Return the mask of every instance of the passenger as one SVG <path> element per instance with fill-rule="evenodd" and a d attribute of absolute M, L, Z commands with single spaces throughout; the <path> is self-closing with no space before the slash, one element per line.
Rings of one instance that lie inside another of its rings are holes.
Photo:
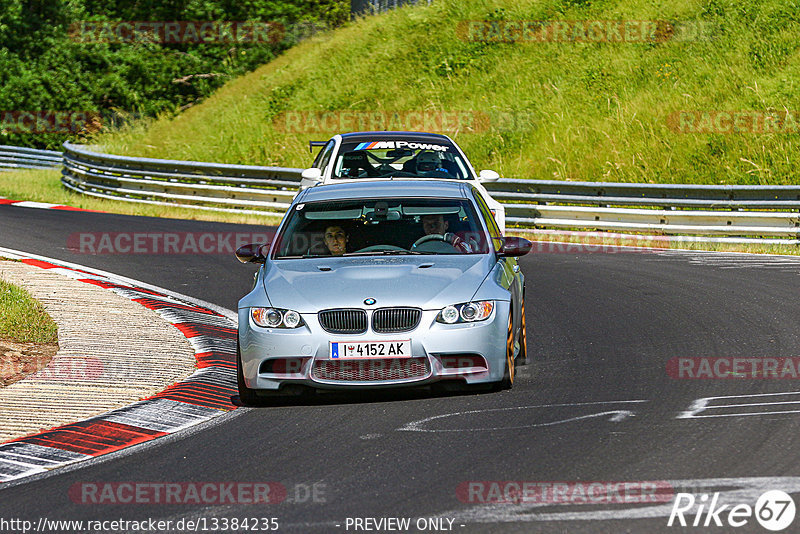
<path fill-rule="evenodd" d="M 347 252 L 346 248 L 349 241 L 349 237 L 341 225 L 332 225 L 327 227 L 326 227 L 323 238 L 326 246 L 331 255 L 340 256 Z"/>

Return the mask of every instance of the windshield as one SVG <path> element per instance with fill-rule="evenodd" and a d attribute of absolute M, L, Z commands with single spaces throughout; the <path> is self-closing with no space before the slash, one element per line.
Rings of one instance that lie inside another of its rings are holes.
<path fill-rule="evenodd" d="M 395 140 L 375 140 L 375 141 L 343 143 L 338 153 L 333 171 L 333 178 L 363 178 L 408 177 L 462 179 L 474 179 L 467 164 L 452 143 L 442 140 L 426 142 Z"/>
<path fill-rule="evenodd" d="M 467 200 L 411 199 L 362 199 L 354 200 L 308 203 L 296 205 L 277 241 L 275 259 L 309 258 L 329 256 L 432 254 L 484 254 L 488 252 L 487 240 L 475 210 Z"/>

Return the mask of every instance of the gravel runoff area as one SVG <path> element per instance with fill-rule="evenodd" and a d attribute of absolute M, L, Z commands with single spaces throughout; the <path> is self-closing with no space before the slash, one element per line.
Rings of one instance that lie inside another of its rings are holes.
<path fill-rule="evenodd" d="M 23 287 L 40 302 L 58 325 L 58 352 L 42 370 L 8 386 L 0 388 L 0 443 L 94 416 L 129 404 L 157 393 L 196 370 L 195 352 L 183 334 L 153 311 L 108 290 L 33 266 L 14 261 L 0 261 L 0 279 Z"/>

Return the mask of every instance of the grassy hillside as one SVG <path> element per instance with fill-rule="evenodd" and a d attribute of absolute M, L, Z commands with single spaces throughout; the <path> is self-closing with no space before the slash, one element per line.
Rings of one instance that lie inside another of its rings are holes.
<path fill-rule="evenodd" d="M 275 130 L 274 121 L 282 112 L 299 110 L 326 111 L 363 110 L 476 111 L 490 118 L 488 129 L 452 132 L 478 168 L 494 168 L 507 177 L 549 179 L 681 183 L 795 183 L 799 133 L 682 133 L 669 128 L 669 116 L 680 111 L 759 111 L 800 110 L 800 0 L 493 0 L 437 0 L 430 6 L 409 7 L 359 21 L 301 44 L 270 63 L 222 87 L 211 98 L 179 115 L 95 139 L 110 151 L 132 155 L 255 164 L 306 166 L 310 161 L 306 140 L 325 139 L 338 130 L 300 134 Z M 531 42 L 526 43 L 472 42 L 459 36 L 459 23 L 470 20 L 653 20 L 702 23 L 700 38 L 641 43 Z M 523 118 L 514 126 L 497 122 L 505 112 Z"/>

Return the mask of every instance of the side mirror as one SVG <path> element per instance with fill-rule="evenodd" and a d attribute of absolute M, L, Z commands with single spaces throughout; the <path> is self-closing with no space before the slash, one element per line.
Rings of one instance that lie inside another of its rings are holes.
<path fill-rule="evenodd" d="M 479 181 L 484 182 L 492 182 L 496 181 L 501 177 L 498 173 L 492 170 L 481 170 L 478 177 Z"/>
<path fill-rule="evenodd" d="M 500 253 L 501 256 L 508 257 L 518 257 L 523 256 L 529 253 L 533 245 L 533 243 L 523 238 L 509 236 L 504 238 L 504 243 Z"/>
<path fill-rule="evenodd" d="M 266 259 L 265 251 L 265 247 L 268 247 L 268 244 L 247 244 L 237 249 L 236 254 L 237 259 L 242 263 L 265 263 Z"/>
<path fill-rule="evenodd" d="M 301 175 L 302 179 L 310 181 L 317 182 L 321 179 L 322 175 L 321 169 L 312 167 L 313 168 L 308 168 L 302 171 Z"/>

